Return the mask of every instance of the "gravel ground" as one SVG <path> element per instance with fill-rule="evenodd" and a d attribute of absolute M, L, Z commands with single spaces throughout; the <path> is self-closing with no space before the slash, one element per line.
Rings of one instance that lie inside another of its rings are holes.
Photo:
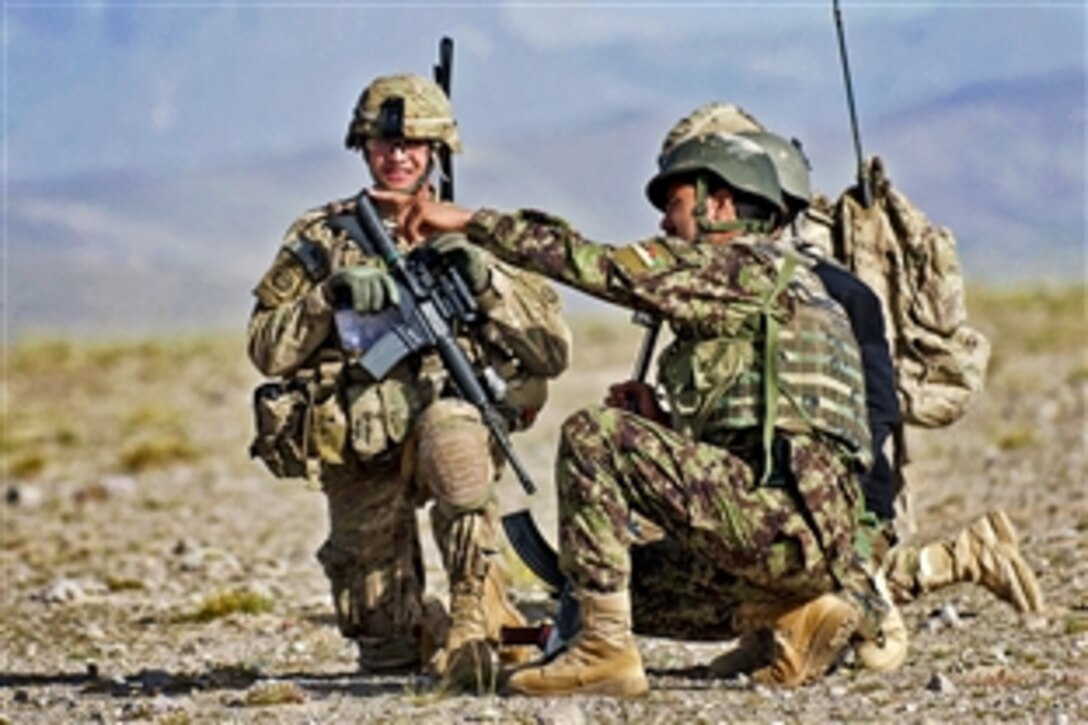
<path fill-rule="evenodd" d="M 0 509 L 0 723 L 153 721 L 158 722 L 635 722 L 1012 721 L 1071 723 L 1088 721 L 1088 571 L 1085 408 L 1088 392 L 1083 290 L 1075 293 L 985 294 L 972 310 L 996 346 L 987 393 L 953 429 L 914 436 L 912 475 L 918 539 L 951 533 L 990 507 L 1004 506 L 1022 533 L 1022 548 L 1039 573 L 1051 608 L 1045 617 L 1024 619 L 979 588 L 963 584 L 937 592 L 902 608 L 912 636 L 909 660 L 897 673 L 877 674 L 844 667 L 815 685 L 784 691 L 706 677 L 699 668 L 730 643 L 691 644 L 652 639 L 640 640 L 653 688 L 649 696 L 627 701 L 593 698 L 542 699 L 450 696 L 417 677 L 371 677 L 355 673 L 352 648 L 336 634 L 325 582 L 313 555 L 324 535 L 323 497 L 296 482 L 274 480 L 245 455 L 249 428 L 247 396 L 255 380 L 234 337 L 98 345 L 29 340 L 7 350 L 8 390 L 3 443 L 5 500 Z M 515 442 L 538 481 L 547 482 L 556 428 L 564 416 L 626 374 L 638 339 L 620 318 L 578 321 L 576 368 L 562 380 L 538 427 Z M 548 612 L 554 604 L 523 570 L 511 566 L 517 600 L 527 612 Z M 547 484 L 531 504 L 545 531 L 555 523 Z M 429 586 L 440 594 L 444 584 L 432 546 L 428 546 Z M 510 508 L 529 503 L 509 481 L 502 492 Z"/>

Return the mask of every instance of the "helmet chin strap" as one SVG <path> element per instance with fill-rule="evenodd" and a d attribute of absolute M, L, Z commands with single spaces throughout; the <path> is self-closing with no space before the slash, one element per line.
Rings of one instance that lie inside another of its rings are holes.
<path fill-rule="evenodd" d="M 770 221 L 750 219 L 738 219 L 726 221 L 711 221 L 707 214 L 707 208 L 708 190 L 705 175 L 699 174 L 695 181 L 696 203 L 693 211 L 695 216 L 700 239 L 707 234 L 712 233 L 739 231 L 746 233 L 766 234 L 774 231 L 774 225 Z"/>

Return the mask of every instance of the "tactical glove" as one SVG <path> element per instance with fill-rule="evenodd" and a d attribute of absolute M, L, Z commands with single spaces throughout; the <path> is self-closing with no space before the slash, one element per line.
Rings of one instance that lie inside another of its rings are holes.
<path fill-rule="evenodd" d="M 326 283 L 334 304 L 338 308 L 351 308 L 363 315 L 376 313 L 399 303 L 398 291 L 394 280 L 383 270 L 374 266 L 356 265 L 341 268 L 332 275 Z"/>
<path fill-rule="evenodd" d="M 456 268 L 474 293 L 479 294 L 487 288 L 490 280 L 490 271 L 486 254 L 478 247 L 469 242 L 467 238 L 458 234 L 444 234 L 437 237 L 430 243 L 430 247 L 448 264 Z"/>

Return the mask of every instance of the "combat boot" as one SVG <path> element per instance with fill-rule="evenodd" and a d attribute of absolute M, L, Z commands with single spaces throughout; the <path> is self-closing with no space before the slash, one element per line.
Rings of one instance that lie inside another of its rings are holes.
<path fill-rule="evenodd" d="M 633 696 L 645 694 L 649 688 L 641 658 L 631 630 L 630 594 L 625 590 L 620 592 L 605 594 L 582 592 L 577 595 L 581 611 L 582 625 L 579 633 L 566 651 L 547 664 L 527 667 L 513 673 L 507 683 L 508 693 L 536 696 L 558 696 L 576 694 L 589 694 L 613 696 Z"/>
<path fill-rule="evenodd" d="M 484 606 L 486 577 L 469 576 L 452 584 L 450 599 L 450 614 L 451 622 L 445 645 L 431 660 L 431 673 L 439 678 L 444 686 L 454 690 L 475 692 L 480 694 L 494 690 L 498 669 L 494 651 L 488 643 L 488 628 Z"/>
<path fill-rule="evenodd" d="M 874 578 L 876 588 L 884 602 L 886 612 L 882 618 L 874 637 L 862 639 L 856 646 L 857 658 L 865 668 L 876 671 L 891 671 L 899 668 L 906 659 L 909 643 L 909 635 L 901 614 L 893 600 L 883 572 L 878 572 Z"/>
<path fill-rule="evenodd" d="M 753 680 L 760 683 L 787 686 L 796 686 L 823 676 L 840 655 L 857 629 L 861 616 L 856 607 L 834 594 L 825 594 L 802 604 L 768 603 L 747 602 L 739 606 L 734 618 L 734 627 L 743 634 L 752 634 L 763 628 L 772 631 L 771 663 L 753 672 Z"/>
<path fill-rule="evenodd" d="M 974 583 L 982 586 L 1023 613 L 1041 613 L 1045 608 L 1044 598 L 1034 573 L 1019 551 L 1016 531 L 1005 512 L 998 510 L 985 514 L 949 541 L 928 544 L 915 552 L 906 547 L 900 552 L 893 550 L 887 568 L 889 581 L 899 600 L 909 600 L 918 595 L 957 583 Z"/>
<path fill-rule="evenodd" d="M 486 641 L 499 655 L 500 663 L 505 666 L 515 666 L 528 662 L 535 655 L 533 646 L 502 646 L 501 634 L 504 627 L 521 628 L 528 626 L 528 621 L 508 598 L 501 568 L 495 564 L 490 564 L 485 581 L 483 600 L 483 608 L 486 627 Z"/>

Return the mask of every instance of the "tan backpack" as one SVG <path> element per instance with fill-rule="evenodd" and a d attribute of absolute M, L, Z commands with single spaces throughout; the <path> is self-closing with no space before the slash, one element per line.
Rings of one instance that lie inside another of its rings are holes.
<path fill-rule="evenodd" d="M 983 386 L 991 345 L 981 333 L 968 326 L 963 276 L 957 256 L 955 239 L 947 228 L 934 225 L 906 196 L 892 186 L 878 157 L 872 157 L 867 164 L 874 198 L 870 208 L 864 208 L 851 191 L 844 192 L 831 210 L 833 255 L 878 293 L 884 308 L 889 342 L 896 370 L 897 387 L 905 423 L 928 428 L 944 427 L 960 419 Z"/>

